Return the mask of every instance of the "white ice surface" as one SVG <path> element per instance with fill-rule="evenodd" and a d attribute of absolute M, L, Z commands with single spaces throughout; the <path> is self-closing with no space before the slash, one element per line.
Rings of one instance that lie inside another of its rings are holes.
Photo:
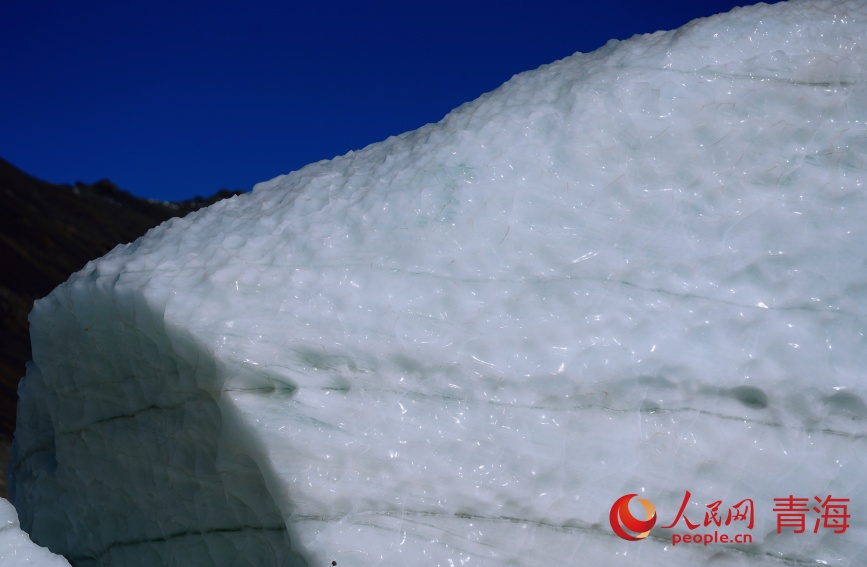
<path fill-rule="evenodd" d="M 867 340 L 867 194 L 864 190 L 867 106 L 867 2 L 817 0 L 754 6 L 564 59 L 519 76 L 434 124 L 256 186 L 255 191 L 163 225 L 91 264 L 37 304 L 31 316 L 34 358 L 22 386 L 11 489 L 24 526 L 35 540 L 62 552 L 77 565 L 242 564 L 509 566 L 596 565 L 862 565 L 867 552 L 865 489 L 867 461 Z M 708 503 L 756 502 L 752 545 L 671 546 L 669 529 L 686 489 L 694 495 L 686 515 L 699 522 Z M 776 534 L 774 497 L 849 497 L 850 527 L 845 533 Z M 633 491 L 654 502 L 660 519 L 647 541 L 629 542 L 616 538 L 607 519 L 614 500 Z"/>
<path fill-rule="evenodd" d="M 20 529 L 17 512 L 10 502 L 0 497 L 0 564 L 4 567 L 17 567 L 21 566 L 38 567 L 52 567 L 69 566 L 68 562 L 61 556 L 56 555 L 44 548 L 36 545 L 31 541 L 27 534 Z"/>

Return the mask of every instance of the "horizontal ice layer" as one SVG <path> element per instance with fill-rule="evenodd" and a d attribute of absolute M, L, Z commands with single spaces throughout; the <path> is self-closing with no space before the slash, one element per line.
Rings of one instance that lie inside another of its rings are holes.
<path fill-rule="evenodd" d="M 221 563 L 327 565 L 535 565 L 596 564 L 857 565 L 867 541 L 864 515 L 867 415 L 865 311 L 867 296 L 867 198 L 864 188 L 867 5 L 861 2 L 809 1 L 747 8 L 568 58 L 521 75 L 432 125 L 259 185 L 253 193 L 167 223 L 88 266 L 37 304 L 31 317 L 35 359 L 22 386 L 12 491 L 27 531 L 77 564 Z M 716 499 L 726 508 L 748 497 L 756 504 L 752 544 L 672 547 L 669 529 L 687 489 L 692 495 L 685 514 L 695 523 Z M 849 498 L 848 530 L 777 534 L 775 497 Z M 645 542 L 621 541 L 608 523 L 611 505 L 627 493 L 639 493 L 654 503 L 660 519 Z"/>
<path fill-rule="evenodd" d="M 56 567 L 69 566 L 68 562 L 62 557 L 54 554 L 47 550 L 34 544 L 25 532 L 21 531 L 16 510 L 7 500 L 0 498 L 0 564 L 4 567 Z"/>

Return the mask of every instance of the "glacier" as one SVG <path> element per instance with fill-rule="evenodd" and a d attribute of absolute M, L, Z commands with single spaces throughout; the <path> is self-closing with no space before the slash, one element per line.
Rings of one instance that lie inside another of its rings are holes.
<path fill-rule="evenodd" d="M 540 566 L 582 564 L 629 565 L 859 565 L 867 554 L 864 469 L 867 464 L 867 317 L 867 197 L 864 187 L 867 146 L 867 4 L 861 1 L 794 0 L 752 6 L 572 56 L 518 76 L 433 124 L 260 184 L 250 193 L 169 222 L 95 260 L 36 304 L 31 315 L 33 359 L 22 382 L 9 489 L 25 532 L 75 565 L 323 565 Z M 614 502 L 631 493 L 653 504 L 658 515 L 648 535 L 617 536 Z M 748 509 L 751 522 L 729 514 Z"/>

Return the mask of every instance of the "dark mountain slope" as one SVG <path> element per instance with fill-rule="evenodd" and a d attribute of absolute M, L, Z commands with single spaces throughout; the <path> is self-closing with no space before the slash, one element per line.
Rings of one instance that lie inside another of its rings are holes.
<path fill-rule="evenodd" d="M 44 296 L 91 260 L 100 257 L 117 245 L 135 240 L 149 229 L 174 216 L 180 216 L 241 192 L 223 190 L 209 199 L 198 198 L 178 203 L 162 203 L 141 199 L 119 189 L 107 179 L 93 184 L 57 185 L 38 180 L 0 158 L 0 440 L 9 440 L 14 432 L 18 381 L 25 373 L 25 364 L 31 357 L 27 318 L 34 300 Z"/>

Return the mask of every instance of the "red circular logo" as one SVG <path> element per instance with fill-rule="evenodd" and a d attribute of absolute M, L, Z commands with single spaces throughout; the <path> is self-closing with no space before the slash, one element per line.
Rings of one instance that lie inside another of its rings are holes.
<path fill-rule="evenodd" d="M 615 533 L 624 540 L 633 541 L 637 541 L 646 538 L 655 524 L 657 518 L 655 508 L 652 503 L 647 500 L 637 497 L 637 501 L 643 505 L 647 516 L 646 520 L 639 520 L 633 516 L 628 507 L 629 503 L 638 494 L 629 494 L 621 497 L 614 503 L 610 511 L 610 520 L 611 526 Z M 636 535 L 629 533 L 633 531 Z"/>

